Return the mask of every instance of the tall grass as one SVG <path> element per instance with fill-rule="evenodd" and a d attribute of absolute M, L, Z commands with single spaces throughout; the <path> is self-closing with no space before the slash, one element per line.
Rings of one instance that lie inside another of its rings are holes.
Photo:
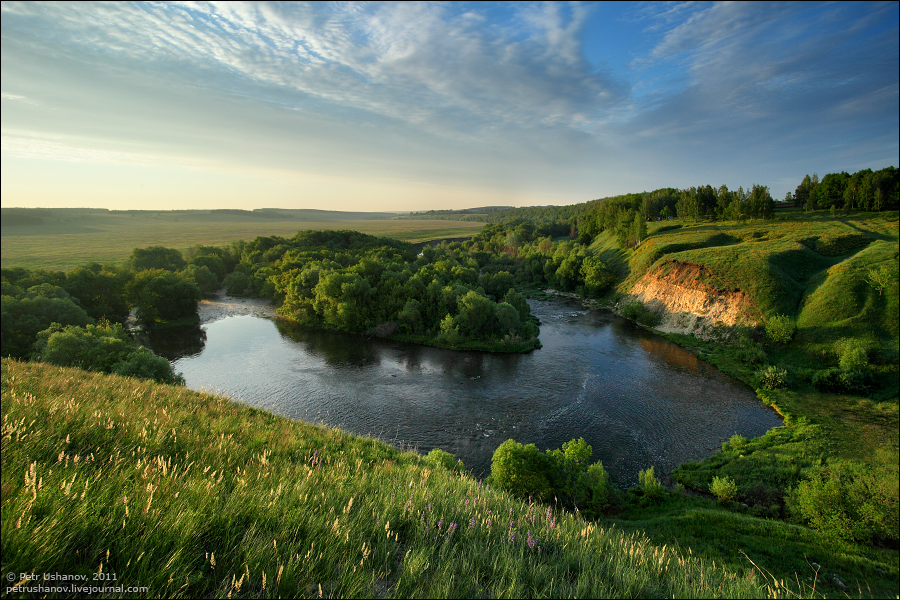
<path fill-rule="evenodd" d="M 2 568 L 4 573 L 114 574 L 119 586 L 148 586 L 150 597 L 655 597 L 758 597 L 790 594 L 783 584 L 752 570 L 740 576 L 668 546 L 653 546 L 643 534 L 601 527 L 547 506 L 524 502 L 380 442 L 281 418 L 218 397 L 173 387 L 40 364 L 2 360 Z M 29 584 L 22 580 L 10 595 Z"/>

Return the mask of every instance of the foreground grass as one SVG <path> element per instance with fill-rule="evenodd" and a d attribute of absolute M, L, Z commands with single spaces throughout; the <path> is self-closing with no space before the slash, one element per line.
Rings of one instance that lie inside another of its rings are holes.
<path fill-rule="evenodd" d="M 2 568 L 4 573 L 115 574 L 117 586 L 148 586 L 147 596 L 448 597 L 752 597 L 785 595 L 788 590 L 751 570 L 741 576 L 672 548 L 653 546 L 644 535 L 599 527 L 544 506 L 522 502 L 380 442 L 281 418 L 217 397 L 179 388 L 33 363 L 2 360 Z"/>
<path fill-rule="evenodd" d="M 128 259 L 133 248 L 160 245 L 184 251 L 195 245 L 225 245 L 238 240 L 251 240 L 259 236 L 276 236 L 291 237 L 301 230 L 348 229 L 379 236 L 384 236 L 411 242 L 419 242 L 475 234 L 482 228 L 483 223 L 447 221 L 363 220 L 310 221 L 290 219 L 268 220 L 264 218 L 210 214 L 204 211 L 162 211 L 158 213 L 142 212 L 133 215 L 118 213 L 93 213 L 81 215 L 66 214 L 50 219 L 43 225 L 2 227 L 2 253 L 0 263 L 3 267 L 14 266 L 36 269 L 68 270 L 90 262 L 121 263 Z"/>

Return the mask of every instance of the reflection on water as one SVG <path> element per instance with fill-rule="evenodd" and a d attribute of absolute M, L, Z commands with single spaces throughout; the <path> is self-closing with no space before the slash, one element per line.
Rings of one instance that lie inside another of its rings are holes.
<path fill-rule="evenodd" d="M 157 354 L 171 361 L 188 356 L 198 355 L 203 351 L 208 332 L 199 325 L 192 325 L 173 329 L 153 329 L 134 331 L 132 336 L 138 344 L 151 348 Z"/>
<path fill-rule="evenodd" d="M 781 423 L 773 411 L 760 404 L 751 390 L 663 338 L 652 335 L 608 313 L 584 311 L 560 302 L 531 302 L 532 310 L 541 320 L 542 349 L 526 355 L 456 352 L 374 338 L 308 330 L 252 316 L 229 317 L 204 326 L 206 344 L 193 332 L 183 354 L 172 353 L 179 343 L 165 343 L 166 351 L 191 388 L 211 390 L 287 417 L 325 424 L 361 434 L 374 435 L 400 446 L 412 446 L 425 453 L 436 446 L 459 456 L 477 476 L 487 476 L 494 449 L 508 437 L 543 449 L 556 448 L 573 437 L 583 437 L 594 449 L 594 460 L 602 460 L 613 481 L 623 486 L 635 485 L 637 472 L 652 465 L 663 474 L 687 460 L 709 456 L 731 435 L 757 436 Z M 157 349 L 159 335 L 147 343 Z"/>

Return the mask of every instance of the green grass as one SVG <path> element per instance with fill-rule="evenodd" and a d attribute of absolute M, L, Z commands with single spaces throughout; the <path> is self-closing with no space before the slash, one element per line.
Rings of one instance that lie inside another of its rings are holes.
<path fill-rule="evenodd" d="M 780 213 L 775 220 L 751 222 L 653 223 L 646 241 L 636 249 L 620 250 L 607 232 L 597 237 L 591 248 L 623 278 L 617 292 L 625 293 L 648 272 L 664 273 L 680 263 L 700 264 L 703 283 L 713 288 L 744 291 L 754 304 L 750 317 L 763 321 L 781 313 L 796 322 L 796 336 L 787 344 L 767 342 L 763 328 L 744 330 L 756 343 L 763 362 L 743 361 L 749 354 L 726 327 L 718 341 L 671 333 L 665 336 L 755 388 L 761 387 L 756 373 L 768 363 L 787 370 L 788 388 L 756 391 L 760 399 L 783 414 L 786 426 L 697 463 L 687 463 L 675 471 L 675 479 L 694 491 L 707 496 L 713 477 L 727 477 L 736 482 L 741 503 L 730 503 L 731 517 L 708 514 L 690 501 L 667 503 L 655 513 L 646 509 L 623 513 L 620 527 L 647 532 L 655 542 L 688 545 L 698 554 L 733 564 L 740 562 L 739 549 L 754 557 L 769 557 L 768 568 L 780 573 L 812 574 L 804 559 L 811 556 L 834 572 L 854 573 L 861 583 L 847 591 L 851 594 L 896 596 L 897 551 L 818 540 L 780 519 L 788 518 L 783 497 L 825 459 L 836 458 L 859 461 L 875 472 L 897 472 L 900 420 L 898 416 L 898 301 L 897 278 L 881 292 L 869 282 L 871 272 L 882 267 L 898 272 L 898 213 L 870 213 L 834 218 L 825 213 Z M 866 347 L 877 388 L 865 395 L 818 392 L 810 383 L 817 370 L 838 366 L 837 342 L 842 339 L 859 340 Z M 826 581 L 820 589 L 835 593 L 843 592 Z M 771 524 L 761 528 L 752 515 L 764 517 Z"/>
<path fill-rule="evenodd" d="M 377 441 L 285 419 L 217 397 L 180 388 L 34 363 L 2 360 L 2 568 L 4 573 L 115 574 L 120 586 L 148 586 L 147 596 L 238 597 L 764 597 L 812 588 L 789 582 L 779 584 L 747 564 L 740 574 L 666 545 L 652 545 L 644 534 L 586 523 L 582 518 L 512 498 L 470 479 Z"/>
<path fill-rule="evenodd" d="M 46 220 L 43 225 L 2 227 L 0 262 L 4 267 L 17 266 L 33 269 L 67 270 L 91 262 L 123 263 L 134 248 L 160 245 L 184 250 L 195 245 L 224 245 L 241 239 L 249 241 L 259 236 L 276 236 L 291 237 L 300 230 L 346 229 L 413 242 L 420 242 L 476 234 L 484 223 L 440 220 L 346 220 L 312 221 L 289 219 L 272 219 L 195 211 L 164 211 L 158 213 L 140 212 L 132 216 L 126 213 L 90 213 L 81 215 L 64 213 Z"/>

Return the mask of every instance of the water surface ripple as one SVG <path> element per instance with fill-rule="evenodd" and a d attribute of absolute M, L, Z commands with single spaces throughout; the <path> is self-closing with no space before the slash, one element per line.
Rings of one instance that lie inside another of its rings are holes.
<path fill-rule="evenodd" d="M 530 301 L 533 312 L 540 318 L 542 349 L 523 356 L 451 351 L 359 336 L 305 330 L 256 316 L 231 316 L 202 326 L 200 343 L 175 343 L 156 338 L 151 345 L 189 349 L 183 353 L 168 351 L 176 370 L 183 372 L 189 388 L 219 393 L 286 417 L 325 424 L 359 434 L 373 435 L 399 446 L 416 448 L 424 454 L 436 446 L 458 456 L 478 477 L 487 476 L 494 449 L 509 437 L 547 450 L 575 437 L 584 437 L 619 486 L 636 485 L 638 471 L 653 465 L 658 473 L 667 473 L 683 461 L 711 456 L 735 432 L 753 438 L 782 423 L 776 414 L 758 401 L 750 389 L 663 338 L 648 333 L 609 313 L 585 310 L 561 301 L 548 302 Z"/>

